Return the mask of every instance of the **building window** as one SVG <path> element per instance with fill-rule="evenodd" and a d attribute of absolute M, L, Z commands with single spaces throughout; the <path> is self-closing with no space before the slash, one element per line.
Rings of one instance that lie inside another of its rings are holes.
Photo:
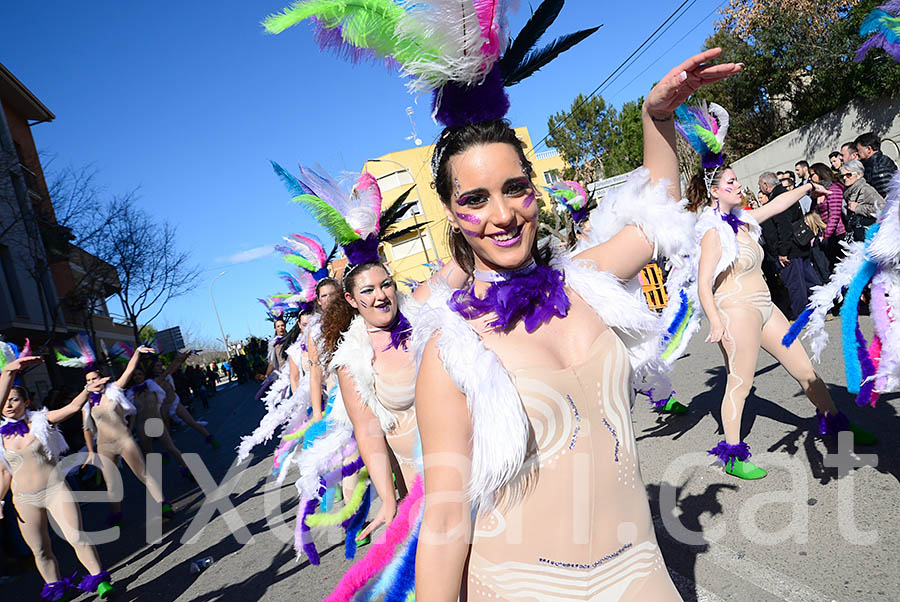
<path fill-rule="evenodd" d="M 28 316 L 25 302 L 17 276 L 14 262 L 8 246 L 0 246 L 0 266 L 8 290 L 12 299 L 13 307 L 15 313 L 17 317 L 27 318 Z"/>
<path fill-rule="evenodd" d="M 551 185 L 561 179 L 558 169 L 551 169 L 543 173 L 546 185 Z"/>

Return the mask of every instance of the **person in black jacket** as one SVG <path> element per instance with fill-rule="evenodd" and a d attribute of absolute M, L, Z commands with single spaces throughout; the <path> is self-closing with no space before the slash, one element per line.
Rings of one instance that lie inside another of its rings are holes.
<path fill-rule="evenodd" d="M 881 141 L 879 137 L 873 133 L 869 132 L 861 135 L 855 141 L 859 156 L 864 166 L 864 180 L 877 191 L 884 199 L 888 196 L 891 181 L 898 168 L 894 161 L 880 151 Z"/>
<path fill-rule="evenodd" d="M 805 224 L 803 213 L 799 205 L 795 204 L 785 211 L 768 220 L 774 224 L 774 232 L 769 227 L 769 235 L 763 234 L 768 238 L 775 238 L 767 243 L 776 257 L 781 279 L 787 289 L 790 301 L 791 319 L 796 319 L 802 312 L 808 303 L 810 289 L 814 286 L 821 285 L 822 281 L 815 270 L 810 258 L 811 246 L 800 244 L 795 235 L 795 228 L 801 224 Z M 774 173 L 768 172 L 759 177 L 760 189 L 768 194 L 770 201 L 788 190 L 781 184 L 772 186 L 771 179 L 777 179 Z"/>

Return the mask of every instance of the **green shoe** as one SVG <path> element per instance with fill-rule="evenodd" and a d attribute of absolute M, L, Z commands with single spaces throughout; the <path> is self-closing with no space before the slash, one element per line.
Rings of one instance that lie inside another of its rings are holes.
<path fill-rule="evenodd" d="M 360 540 L 361 539 L 355 539 L 357 546 L 359 546 L 368 545 L 371 541 L 371 535 L 369 535 L 364 538 Z"/>
<path fill-rule="evenodd" d="M 875 435 L 851 423 L 849 429 L 853 434 L 854 446 L 868 446 L 875 445 L 878 441 Z"/>
<path fill-rule="evenodd" d="M 674 414 L 684 414 L 688 412 L 689 408 L 681 403 L 672 396 L 670 396 L 665 405 L 661 409 L 662 412 Z"/>
<path fill-rule="evenodd" d="M 764 469 L 760 468 L 750 461 L 742 461 L 734 458 L 733 463 L 729 462 L 724 469 L 726 473 L 741 479 L 748 480 L 756 480 L 764 477 L 768 474 Z"/>
<path fill-rule="evenodd" d="M 101 600 L 105 600 L 115 592 L 114 588 L 109 581 L 102 581 L 98 586 L 96 592 Z"/>
<path fill-rule="evenodd" d="M 161 512 L 162 518 L 167 519 L 171 519 L 174 515 L 174 510 L 172 506 L 169 502 L 163 502 L 161 505 Z"/>

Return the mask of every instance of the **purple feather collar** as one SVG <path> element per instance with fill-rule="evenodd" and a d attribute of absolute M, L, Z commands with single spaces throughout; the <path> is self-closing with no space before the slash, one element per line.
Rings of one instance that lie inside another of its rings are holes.
<path fill-rule="evenodd" d="M 385 328 L 368 329 L 369 332 L 380 331 L 389 331 L 391 342 L 383 351 L 386 351 L 391 348 L 401 350 L 406 350 L 408 341 L 412 332 L 412 326 L 406 317 L 398 310 L 397 314 L 389 326 Z"/>
<path fill-rule="evenodd" d="M 740 226 L 746 225 L 746 222 L 742 221 L 735 215 L 731 213 L 724 213 L 716 209 L 716 211 L 724 222 L 725 222 L 731 227 L 736 235 Z"/>
<path fill-rule="evenodd" d="M 90 406 L 94 406 L 99 405 L 102 397 L 102 393 L 96 392 L 92 392 L 90 395 L 90 401 L 89 399 Z"/>
<path fill-rule="evenodd" d="M 20 436 L 24 436 L 28 434 L 30 429 L 24 419 L 21 420 L 5 419 L 1 427 L 0 425 L 0 435 L 7 437 Z"/>
<path fill-rule="evenodd" d="M 526 331 L 530 333 L 554 317 L 566 317 L 571 302 L 565 291 L 565 279 L 563 273 L 548 266 L 540 266 L 533 262 L 527 266 L 508 272 L 476 272 L 476 279 L 491 282 L 483 299 L 475 295 L 472 287 L 455 291 L 448 302 L 448 306 L 466 319 L 473 319 L 492 312 L 496 317 L 488 323 L 488 327 L 498 332 L 509 332 L 521 321 L 525 322 Z"/>

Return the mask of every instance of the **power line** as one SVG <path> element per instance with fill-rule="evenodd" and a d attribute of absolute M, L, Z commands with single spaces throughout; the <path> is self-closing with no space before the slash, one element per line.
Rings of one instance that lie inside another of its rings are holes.
<path fill-rule="evenodd" d="M 698 0 L 684 0 L 656 29 L 611 73 L 580 103 L 572 109 L 566 119 L 595 95 L 598 91 L 615 77 L 617 73 L 625 68 L 628 64 L 646 45 L 656 43 L 654 39 L 661 30 L 671 21 L 680 19 L 679 13 L 688 5 L 693 5 Z M 557 128 L 553 128 L 537 143 L 532 146 L 532 152 L 545 142 Z"/>
<path fill-rule="evenodd" d="M 652 62 L 648 66 L 648 68 L 656 64 L 697 29 L 706 22 L 708 18 L 712 16 L 717 11 L 729 1 L 727 0 L 723 0 L 720 4 L 715 7 L 700 20 L 678 40 Z M 644 74 L 641 73 L 636 76 L 611 97 L 614 98 L 626 89 Z"/>

